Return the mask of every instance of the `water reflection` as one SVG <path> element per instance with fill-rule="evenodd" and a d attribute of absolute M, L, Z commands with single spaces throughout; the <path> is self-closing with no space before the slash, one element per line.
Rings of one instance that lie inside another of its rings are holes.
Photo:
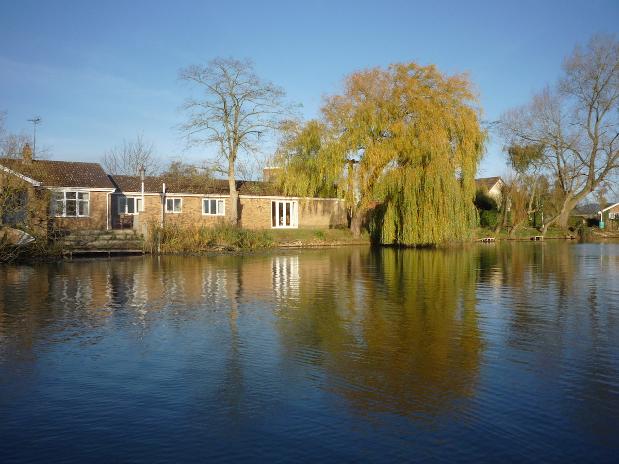
<path fill-rule="evenodd" d="M 280 330 L 290 356 L 303 356 L 306 352 L 322 354 L 314 362 L 322 364 L 329 376 L 327 388 L 341 395 L 360 413 L 391 412 L 419 417 L 431 416 L 456 407 L 460 398 L 471 395 L 478 375 L 482 345 L 475 305 L 475 289 L 476 269 L 469 250 L 461 253 L 425 251 L 402 253 L 395 250 L 385 250 L 372 253 L 363 249 L 350 253 L 342 266 L 329 266 L 328 284 L 331 288 L 325 292 L 325 284 L 303 286 L 299 302 L 291 307 L 293 314 L 280 320 Z"/>
<path fill-rule="evenodd" d="M 62 386 L 57 402 L 84 383 L 107 386 L 103 393 L 125 413 L 132 401 L 166 403 L 169 412 L 181 407 L 194 423 L 216 423 L 220 434 L 247 437 L 248 429 L 265 434 L 263 419 L 270 417 L 268 433 L 281 449 L 288 449 L 277 431 L 285 430 L 335 447 L 350 458 L 356 456 L 354 447 L 346 448 L 347 436 L 379 433 L 386 447 L 403 429 L 419 437 L 416 443 L 400 443 L 388 452 L 401 458 L 415 446 L 422 456 L 432 457 L 436 439 L 455 445 L 442 448 L 446 458 L 468 460 L 495 455 L 507 445 L 511 458 L 522 458 L 521 452 L 534 450 L 541 459 L 567 455 L 606 457 L 617 431 L 613 415 L 619 408 L 619 247 L 611 245 L 511 244 L 455 250 L 373 250 L 361 248 L 202 258 L 173 257 L 94 260 L 0 268 L 0 433 L 13 433 L 38 422 L 19 401 L 43 400 L 47 375 Z M 96 423 L 110 418 L 85 398 L 83 407 Z M 385 453 L 379 442 L 363 452 L 380 457 Z M 34 397 L 14 399 L 17 383 Z M 125 401 L 110 392 L 130 386 Z M 1 413 L 17 417 L 8 429 Z M 548 441 L 563 445 L 544 455 Z M 492 444 L 480 440 L 483 434 L 494 434 Z M 159 421 L 171 420 L 162 411 Z"/>

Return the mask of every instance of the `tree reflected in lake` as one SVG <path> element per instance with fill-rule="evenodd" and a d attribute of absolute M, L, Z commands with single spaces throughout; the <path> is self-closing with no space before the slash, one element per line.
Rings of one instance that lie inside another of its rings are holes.
<path fill-rule="evenodd" d="M 288 355 L 297 358 L 307 353 L 321 353 L 313 362 L 323 365 L 329 377 L 325 387 L 341 395 L 360 413 L 385 412 L 415 416 L 432 416 L 458 407 L 458 400 L 473 393 L 478 374 L 483 345 L 478 325 L 475 298 L 476 268 L 471 252 L 413 250 L 401 251 L 389 249 L 373 251 L 356 249 L 335 262 L 333 256 L 326 262 L 321 285 L 302 284 L 299 299 L 279 320 L 280 333 Z"/>
<path fill-rule="evenodd" d="M 68 440 L 90 440 L 94 449 L 101 450 L 95 435 L 84 436 L 89 429 L 106 430 L 106 441 L 122 441 L 128 419 L 133 431 L 158 442 L 184 443 L 175 453 L 208 458 L 225 456 L 248 460 L 259 448 L 262 458 L 273 460 L 272 450 L 289 450 L 299 460 L 298 450 L 311 449 L 318 461 L 337 449 L 342 460 L 379 459 L 404 460 L 413 453 L 426 459 L 477 461 L 490 456 L 540 460 L 589 459 L 606 460 L 616 447 L 616 412 L 619 408 L 619 245 L 548 243 L 507 243 L 440 250 L 348 247 L 339 249 L 274 251 L 249 255 L 196 257 L 145 257 L 0 267 L 0 437 L 0 456 L 18 449 L 36 451 L 24 441 L 29 436 L 48 452 L 46 437 L 52 432 L 63 449 L 72 449 Z M 154 456 L 135 444 L 124 443 L 131 456 Z M 401 436 L 414 436 L 415 441 L 402 441 Z M 92 456 L 84 453 L 79 459 L 87 462 Z"/>

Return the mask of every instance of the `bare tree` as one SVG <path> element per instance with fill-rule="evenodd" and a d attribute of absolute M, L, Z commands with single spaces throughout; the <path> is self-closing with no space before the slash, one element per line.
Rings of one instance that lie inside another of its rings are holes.
<path fill-rule="evenodd" d="M 252 61 L 218 58 L 211 61 L 206 65 L 193 65 L 180 70 L 180 79 L 191 84 L 199 96 L 187 99 L 183 106 L 188 120 L 181 126 L 181 130 L 186 137 L 189 145 L 216 145 L 218 152 L 218 159 L 227 162 L 227 173 L 230 195 L 229 219 L 233 224 L 238 224 L 238 193 L 236 187 L 237 162 L 240 154 L 258 150 L 256 144 L 268 132 L 276 128 L 289 111 L 283 103 L 284 91 L 279 87 L 258 77 L 254 71 Z"/>
<path fill-rule="evenodd" d="M 8 131 L 5 126 L 6 116 L 6 112 L 0 112 L 0 158 L 18 158 L 22 156 L 22 151 L 25 144 L 30 144 L 31 148 L 33 145 L 32 136 L 23 132 L 17 133 L 13 133 Z M 41 147 L 37 149 L 36 157 L 40 159 L 45 157 L 49 153 L 49 149 L 45 147 Z"/>
<path fill-rule="evenodd" d="M 109 174 L 124 175 L 138 175 L 140 168 L 143 166 L 146 172 L 151 175 L 159 173 L 160 165 L 159 159 L 154 154 L 154 148 L 152 143 L 146 142 L 141 134 L 138 134 L 134 140 L 125 140 L 120 144 L 106 152 L 103 156 L 101 161 L 104 168 Z"/>
<path fill-rule="evenodd" d="M 563 67 L 564 75 L 555 88 L 548 88 L 534 98 L 530 105 L 507 112 L 502 118 L 501 129 L 508 145 L 538 145 L 544 147 L 541 165 L 554 181 L 555 187 L 560 195 L 560 206 L 554 214 L 547 218 L 542 227 L 543 234 L 552 223 L 566 229 L 569 216 L 574 207 L 606 180 L 616 175 L 619 168 L 619 43 L 615 38 L 607 36 L 593 37 L 585 48 L 577 47 L 565 61 Z"/>

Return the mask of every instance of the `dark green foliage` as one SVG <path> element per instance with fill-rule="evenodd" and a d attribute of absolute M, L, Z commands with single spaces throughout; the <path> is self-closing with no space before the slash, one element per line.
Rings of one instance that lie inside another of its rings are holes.
<path fill-rule="evenodd" d="M 498 211 L 494 210 L 482 210 L 480 213 L 480 225 L 483 227 L 490 228 L 494 229 L 497 225 L 498 221 L 498 215 L 499 217 Z"/>
<path fill-rule="evenodd" d="M 491 197 L 485 189 L 479 189 L 476 191 L 474 203 L 476 208 L 481 211 L 482 210 L 498 210 L 498 206 L 495 199 Z"/>

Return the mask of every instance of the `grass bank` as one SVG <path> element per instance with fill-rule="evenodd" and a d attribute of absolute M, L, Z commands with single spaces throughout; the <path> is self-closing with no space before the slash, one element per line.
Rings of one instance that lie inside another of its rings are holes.
<path fill-rule="evenodd" d="M 541 235 L 541 232 L 537 228 L 527 227 L 519 228 L 512 237 L 507 231 L 502 230 L 496 234 L 493 229 L 479 227 L 475 231 L 474 238 L 479 239 L 489 237 L 493 237 L 498 240 L 528 240 L 532 237 Z M 571 232 L 556 228 L 550 227 L 544 236 L 547 239 L 562 239 L 569 238 L 570 235 L 574 236 L 578 236 L 576 232 Z"/>

